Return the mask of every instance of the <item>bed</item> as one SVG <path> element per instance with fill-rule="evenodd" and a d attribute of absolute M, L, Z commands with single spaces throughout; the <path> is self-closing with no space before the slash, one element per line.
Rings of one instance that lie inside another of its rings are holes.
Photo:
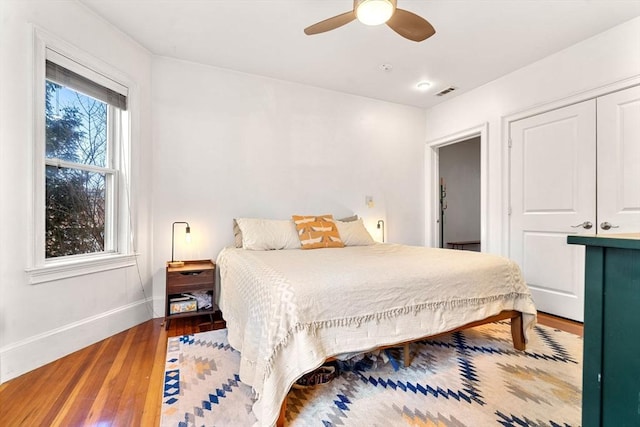
<path fill-rule="evenodd" d="M 535 323 L 536 309 L 517 264 L 505 258 L 482 253 L 370 242 L 373 244 L 309 250 L 283 247 L 270 248 L 282 250 L 252 250 L 234 247 L 225 248 L 218 256 L 217 263 L 220 273 L 220 307 L 227 323 L 229 344 L 241 352 L 240 379 L 253 388 L 256 399 L 253 409 L 259 425 L 270 426 L 283 421 L 283 403 L 290 388 L 298 378 L 322 365 L 325 361 L 335 356 L 405 343 L 498 319 L 511 318 L 515 347 L 523 350 L 528 330 Z"/>

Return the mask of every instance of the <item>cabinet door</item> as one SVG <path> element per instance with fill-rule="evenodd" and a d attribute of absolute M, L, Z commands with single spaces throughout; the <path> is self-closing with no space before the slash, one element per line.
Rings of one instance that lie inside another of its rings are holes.
<path fill-rule="evenodd" d="M 597 195 L 598 205 L 597 210 L 598 234 L 636 232 L 640 230 L 640 87 L 635 87 L 597 98 L 597 161 L 598 165 L 597 186 Z M 601 226 L 605 221 L 613 226 L 607 230 Z"/>
<path fill-rule="evenodd" d="M 637 335 L 640 328 L 640 317 L 637 312 L 640 305 L 640 250 L 611 248 L 606 248 L 605 252 L 603 274 L 604 272 L 603 308 L 604 318 L 602 334 L 602 427 L 640 427 L 640 342 Z M 591 333 L 587 329 L 585 333 Z"/>
<path fill-rule="evenodd" d="M 513 122 L 510 127 L 511 146 L 510 155 L 510 257 L 519 264 L 539 310 L 579 321 L 583 321 L 584 291 L 584 248 L 566 244 L 568 234 L 594 234 L 596 223 L 596 158 L 595 99 L 563 108 Z M 589 221 L 593 228 L 584 228 L 579 225 Z"/>

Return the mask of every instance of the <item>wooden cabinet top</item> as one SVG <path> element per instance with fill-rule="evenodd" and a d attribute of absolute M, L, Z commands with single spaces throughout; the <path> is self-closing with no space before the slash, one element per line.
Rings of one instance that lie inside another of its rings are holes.
<path fill-rule="evenodd" d="M 640 233 L 619 233 L 621 234 L 591 235 L 572 235 L 568 236 L 567 241 L 570 244 L 579 244 L 589 246 L 607 247 L 625 249 L 640 249 Z"/>
<path fill-rule="evenodd" d="M 180 267 L 170 267 L 168 261 L 166 267 L 168 272 L 183 272 L 196 270 L 200 270 L 215 269 L 215 263 L 210 260 L 193 260 L 189 261 L 184 261 L 184 265 Z"/>

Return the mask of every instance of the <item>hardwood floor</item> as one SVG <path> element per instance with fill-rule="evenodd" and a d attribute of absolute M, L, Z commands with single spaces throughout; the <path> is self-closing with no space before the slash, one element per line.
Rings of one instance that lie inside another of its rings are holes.
<path fill-rule="evenodd" d="M 162 319 L 151 320 L 74 353 L 0 385 L 0 427 L 27 426 L 157 426 L 159 422 L 166 342 L 168 337 L 194 333 L 213 329 L 207 315 L 171 321 L 168 332 L 162 325 Z"/>
<path fill-rule="evenodd" d="M 151 320 L 102 341 L 0 385 L 0 427 L 26 426 L 155 426 L 159 425 L 164 363 L 167 338 L 209 330 L 214 327 L 205 316 L 173 320 L 167 332 L 162 325 L 162 319 Z M 582 335 L 582 324 L 539 312 L 538 323 Z M 216 322 L 216 328 L 225 326 Z"/>
<path fill-rule="evenodd" d="M 583 337 L 583 323 L 578 322 L 564 318 L 558 317 L 548 314 L 542 312 L 538 312 L 538 323 L 541 324 L 575 334 L 576 335 Z"/>

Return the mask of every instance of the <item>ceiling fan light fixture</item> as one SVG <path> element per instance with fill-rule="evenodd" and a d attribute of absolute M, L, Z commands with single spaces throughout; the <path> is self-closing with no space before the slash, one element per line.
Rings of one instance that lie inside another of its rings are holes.
<path fill-rule="evenodd" d="M 356 15 L 358 20 L 364 24 L 367 25 L 373 26 L 382 24 L 388 21 L 394 13 L 394 6 L 390 0 L 363 0 L 356 6 Z"/>

